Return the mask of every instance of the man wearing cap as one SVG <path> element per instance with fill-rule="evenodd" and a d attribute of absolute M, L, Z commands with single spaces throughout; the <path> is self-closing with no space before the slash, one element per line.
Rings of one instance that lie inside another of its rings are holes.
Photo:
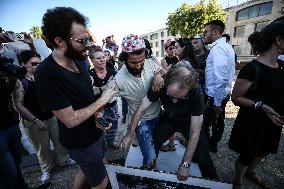
<path fill-rule="evenodd" d="M 178 58 L 175 55 L 176 51 L 175 46 L 175 41 L 171 41 L 171 39 L 169 39 L 164 45 L 164 47 L 166 52 L 166 56 L 165 57 L 161 62 L 162 66 L 166 71 L 169 65 L 173 65 L 177 63 L 178 62 Z"/>
<path fill-rule="evenodd" d="M 151 86 L 153 80 L 155 75 L 155 81 L 161 81 L 161 75 L 159 74 L 162 68 L 157 65 L 152 59 L 145 59 L 145 45 L 144 40 L 137 35 L 130 34 L 124 37 L 122 43 L 122 53 L 120 56 L 125 63 L 115 76 L 115 80 L 117 84 L 119 90 L 119 94 L 124 97 L 128 104 L 129 108 L 129 114 L 131 118 L 137 109 L 141 101 Z M 151 169 L 155 167 L 156 156 L 153 144 L 152 133 L 155 126 L 159 119 L 160 109 L 160 102 L 158 101 L 153 103 L 150 108 L 146 111 L 139 124 L 135 131 L 137 136 L 143 157 L 143 168 L 147 169 Z M 123 138 L 123 142 L 130 142 L 133 135 L 127 135 Z M 128 128 L 128 133 L 130 133 Z"/>

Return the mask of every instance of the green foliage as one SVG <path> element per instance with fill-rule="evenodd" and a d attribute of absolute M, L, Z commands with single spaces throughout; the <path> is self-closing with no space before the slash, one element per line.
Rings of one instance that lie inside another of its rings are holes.
<path fill-rule="evenodd" d="M 226 20 L 227 16 L 227 14 L 220 5 L 218 5 L 216 0 L 209 0 L 207 4 L 205 0 L 200 0 L 200 2 L 194 5 L 190 5 L 186 3 L 183 3 L 175 12 L 171 13 L 169 13 L 167 20 L 168 20 L 167 24 L 168 28 L 172 35 L 176 35 L 178 33 L 182 36 L 194 36 L 199 34 L 202 33 L 203 27 L 206 23 L 212 20 L 218 19 L 224 21 Z"/>
<path fill-rule="evenodd" d="M 36 38 L 40 39 L 41 37 L 42 32 L 40 27 L 38 26 L 33 26 L 30 30 L 30 32 L 34 38 Z"/>

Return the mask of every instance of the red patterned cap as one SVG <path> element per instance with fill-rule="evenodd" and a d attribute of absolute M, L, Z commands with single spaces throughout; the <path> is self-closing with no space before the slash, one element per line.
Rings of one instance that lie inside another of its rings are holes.
<path fill-rule="evenodd" d="M 171 46 L 174 46 L 175 45 L 175 41 L 171 41 L 171 39 L 168 39 L 164 45 L 165 50 L 166 49 Z"/>
<path fill-rule="evenodd" d="M 132 34 L 128 34 L 130 35 L 125 36 L 122 41 L 122 45 L 121 47 L 123 52 L 131 52 L 141 49 L 145 48 L 145 43 L 143 39 L 137 35 Z"/>

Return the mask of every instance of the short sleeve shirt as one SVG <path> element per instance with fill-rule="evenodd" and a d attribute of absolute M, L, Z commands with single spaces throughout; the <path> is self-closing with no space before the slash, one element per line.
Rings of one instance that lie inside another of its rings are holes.
<path fill-rule="evenodd" d="M 96 99 L 94 95 L 91 80 L 87 70 L 83 66 L 82 62 L 75 62 L 78 68 L 80 73 L 76 73 L 68 70 L 64 68 L 57 64 L 51 54 L 37 67 L 35 75 L 36 86 L 36 90 L 38 95 L 41 107 L 43 111 L 51 111 L 63 109 L 72 106 L 74 110 L 84 108 L 93 103 Z M 63 146 L 70 149 L 78 149 L 87 147 L 92 144 L 100 138 L 102 134 L 102 130 L 96 128 L 95 123 L 95 119 L 93 115 L 91 117 L 79 125 L 73 128 L 69 128 L 65 125 L 58 119 L 60 141 Z"/>
<path fill-rule="evenodd" d="M 194 89 L 190 90 L 188 94 L 187 93 L 188 98 L 186 99 L 179 100 L 178 102 L 174 103 L 170 97 L 167 94 L 166 88 L 164 88 L 159 92 L 155 92 L 150 88 L 147 94 L 147 98 L 151 101 L 149 102 L 156 102 L 159 98 L 163 106 L 165 113 L 166 116 L 171 120 L 175 122 L 187 122 L 191 120 L 191 116 L 198 116 L 203 114 L 204 110 L 204 98 L 203 93 L 201 88 L 198 84 Z"/>

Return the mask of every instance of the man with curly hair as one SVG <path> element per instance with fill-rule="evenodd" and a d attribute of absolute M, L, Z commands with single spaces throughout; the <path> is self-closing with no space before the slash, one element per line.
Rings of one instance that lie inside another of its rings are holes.
<path fill-rule="evenodd" d="M 95 120 L 95 114 L 114 94 L 113 88 L 108 89 L 98 100 L 94 95 L 91 80 L 87 70 L 84 65 L 87 55 L 86 51 L 88 45 L 90 45 L 91 38 L 86 27 L 87 18 L 73 8 L 61 7 L 57 7 L 49 10 L 44 14 L 42 21 L 42 29 L 46 42 L 53 47 L 53 51 L 51 55 L 44 60 L 37 68 L 35 73 L 36 87 L 43 111 L 51 111 L 58 118 L 59 134 L 59 138 L 62 145 L 68 150 L 71 157 L 79 165 L 80 170 L 77 174 L 74 182 L 73 189 L 82 188 L 85 184 L 85 180 L 92 189 L 101 189 L 107 187 L 108 180 L 106 174 L 106 170 L 103 161 L 105 148 L 103 146 L 103 129 Z"/>

